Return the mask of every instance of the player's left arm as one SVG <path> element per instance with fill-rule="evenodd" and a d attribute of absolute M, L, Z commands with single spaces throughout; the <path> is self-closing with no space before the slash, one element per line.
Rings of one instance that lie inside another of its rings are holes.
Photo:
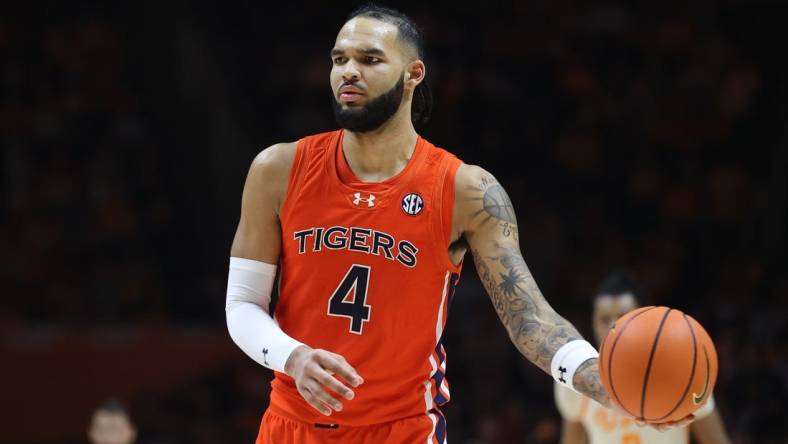
<path fill-rule="evenodd" d="M 491 174 L 479 167 L 463 164 L 458 171 L 455 182 L 455 224 L 471 250 L 478 274 L 511 340 L 523 355 L 546 372 L 551 375 L 551 362 L 557 351 L 568 342 L 582 338 L 573 325 L 556 313 L 543 296 L 521 254 L 517 221 L 513 206 L 505 190 Z M 578 367 L 573 380 L 575 389 L 605 406 L 611 405 L 600 379 L 596 359 L 589 359 Z"/>

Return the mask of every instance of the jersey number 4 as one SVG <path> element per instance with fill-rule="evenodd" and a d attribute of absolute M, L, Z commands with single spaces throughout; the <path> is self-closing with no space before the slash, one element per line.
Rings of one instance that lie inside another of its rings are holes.
<path fill-rule="evenodd" d="M 371 269 L 369 266 L 354 264 L 348 271 L 330 298 L 328 304 L 328 309 L 327 314 L 331 316 L 346 317 L 350 319 L 350 325 L 349 332 L 356 334 L 362 334 L 364 323 L 370 320 L 371 312 L 371 306 L 366 304 L 366 300 Z"/>

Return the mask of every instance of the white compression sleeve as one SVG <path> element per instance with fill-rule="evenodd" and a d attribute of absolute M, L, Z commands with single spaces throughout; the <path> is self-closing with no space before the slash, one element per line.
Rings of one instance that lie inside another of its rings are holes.
<path fill-rule="evenodd" d="M 260 364 L 275 371 L 284 372 L 285 363 L 294 349 L 303 344 L 287 335 L 279 326 L 269 313 L 270 296 L 276 273 L 276 265 L 231 256 L 226 301 L 226 317 L 229 334 L 233 340 L 247 355 Z"/>

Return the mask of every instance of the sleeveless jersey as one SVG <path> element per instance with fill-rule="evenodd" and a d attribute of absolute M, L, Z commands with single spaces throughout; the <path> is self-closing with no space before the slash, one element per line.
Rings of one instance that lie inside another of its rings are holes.
<path fill-rule="evenodd" d="M 356 426 L 377 424 L 419 415 L 428 415 L 435 426 L 436 436 L 446 432 L 439 406 L 449 401 L 449 388 L 444 376 L 446 363 L 441 338 L 451 300 L 461 267 L 453 264 L 448 256 L 454 199 L 454 176 L 461 162 L 454 156 L 419 137 L 411 158 L 400 173 L 384 182 L 364 184 L 352 174 L 341 149 L 343 130 L 306 137 L 299 141 L 280 217 L 282 233 L 280 295 L 275 310 L 275 319 L 287 334 L 312 347 L 325 349 L 343 355 L 366 382 L 354 389 L 355 397 L 349 401 L 336 395 L 344 409 L 326 418 L 307 403 L 298 392 L 291 377 L 277 372 L 273 381 L 270 408 L 276 413 L 302 422 Z"/>
<path fill-rule="evenodd" d="M 659 431 L 650 427 L 638 427 L 633 420 L 625 417 L 561 385 L 554 384 L 554 390 L 555 400 L 559 411 L 564 419 L 573 422 L 581 422 L 586 432 L 590 444 L 690 444 L 690 427 L 672 428 L 665 431 Z M 712 396 L 695 414 L 697 420 L 704 418 L 714 410 L 715 404 Z"/>

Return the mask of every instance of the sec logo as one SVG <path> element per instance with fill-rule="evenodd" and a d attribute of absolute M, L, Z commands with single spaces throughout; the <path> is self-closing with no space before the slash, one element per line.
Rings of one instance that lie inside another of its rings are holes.
<path fill-rule="evenodd" d="M 414 216 L 419 214 L 422 210 L 424 206 L 424 202 L 421 196 L 417 193 L 410 193 L 403 197 L 401 206 L 404 212 L 409 215 Z"/>

